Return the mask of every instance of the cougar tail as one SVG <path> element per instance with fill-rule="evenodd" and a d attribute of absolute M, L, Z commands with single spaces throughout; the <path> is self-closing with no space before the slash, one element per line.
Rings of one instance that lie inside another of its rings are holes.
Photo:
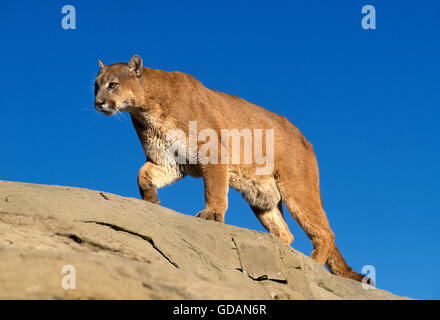
<path fill-rule="evenodd" d="M 326 265 L 333 274 L 343 277 L 351 279 L 368 284 L 374 285 L 371 279 L 366 276 L 353 271 L 351 267 L 349 267 L 345 260 L 342 256 L 337 246 L 333 244 L 333 246 L 328 259 Z"/>

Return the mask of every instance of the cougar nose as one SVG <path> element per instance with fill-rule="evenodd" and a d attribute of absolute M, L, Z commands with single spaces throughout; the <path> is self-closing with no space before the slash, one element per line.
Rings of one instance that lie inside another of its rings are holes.
<path fill-rule="evenodd" d="M 104 101 L 100 100 L 95 100 L 95 106 L 98 107 L 102 107 L 104 105 Z"/>

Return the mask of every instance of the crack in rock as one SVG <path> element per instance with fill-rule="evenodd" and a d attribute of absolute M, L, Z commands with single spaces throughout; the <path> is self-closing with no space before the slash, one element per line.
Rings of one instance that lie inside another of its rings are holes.
<path fill-rule="evenodd" d="M 262 275 L 257 278 L 251 277 L 253 276 L 248 275 L 248 277 L 255 281 L 263 281 L 268 280 L 266 281 L 271 281 L 283 284 L 288 284 L 288 282 L 287 280 L 279 279 L 274 279 L 270 278 L 266 275 Z"/>
<path fill-rule="evenodd" d="M 235 268 L 239 271 L 245 274 L 246 274 L 246 273 L 243 268 L 242 262 L 241 261 L 241 257 L 240 257 L 237 245 L 233 236 L 231 234 L 231 239 L 234 245 L 233 251 L 234 249 L 237 252 L 238 260 L 240 264 L 240 267 L 239 268 Z"/>
<path fill-rule="evenodd" d="M 68 238 L 77 243 L 81 245 L 87 245 L 100 250 L 104 250 L 107 251 L 127 257 L 132 260 L 147 263 L 151 263 L 151 261 L 146 259 L 139 259 L 135 257 L 127 256 L 123 251 L 116 249 L 103 245 L 100 244 L 87 239 L 82 238 L 74 234 L 66 233 L 54 233 L 58 236 L 60 236 Z"/>
<path fill-rule="evenodd" d="M 98 221 L 94 221 L 88 220 L 90 221 L 82 221 L 80 222 L 87 223 L 92 223 L 100 225 L 109 227 L 115 231 L 127 233 L 138 237 L 146 241 L 160 254 L 171 264 L 175 267 L 178 268 L 180 267 L 173 261 L 161 250 L 156 246 L 152 238 L 148 236 L 140 234 L 110 223 L 102 222 Z"/>
<path fill-rule="evenodd" d="M 74 234 L 66 233 L 54 233 L 58 236 L 60 236 L 68 238 L 79 244 L 83 245 L 86 244 L 98 249 L 103 250 L 109 251 L 117 253 L 121 253 L 121 251 L 116 249 L 111 248 L 100 244 L 80 237 Z"/>
<path fill-rule="evenodd" d="M 102 192 L 98 193 L 106 200 L 111 200 Z"/>

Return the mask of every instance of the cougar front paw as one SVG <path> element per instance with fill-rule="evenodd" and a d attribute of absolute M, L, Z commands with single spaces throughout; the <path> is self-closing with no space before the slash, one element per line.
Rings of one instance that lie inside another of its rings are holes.
<path fill-rule="evenodd" d="M 214 211 L 205 209 L 205 210 L 200 211 L 196 216 L 205 220 L 211 220 L 223 223 L 224 222 L 224 218 L 223 214 L 218 213 Z"/>
<path fill-rule="evenodd" d="M 148 202 L 160 205 L 160 200 L 156 197 L 154 198 L 145 198 L 142 200 L 148 201 Z"/>
<path fill-rule="evenodd" d="M 156 189 L 147 189 L 145 190 L 141 188 L 139 188 L 140 192 L 140 194 L 143 200 L 156 204 L 160 204 L 160 201 L 157 196 L 157 192 Z"/>

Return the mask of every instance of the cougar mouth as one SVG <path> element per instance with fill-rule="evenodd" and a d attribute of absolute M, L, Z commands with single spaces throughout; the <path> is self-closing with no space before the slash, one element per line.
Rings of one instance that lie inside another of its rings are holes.
<path fill-rule="evenodd" d="M 107 116 L 113 115 L 115 112 L 115 111 L 110 109 L 104 105 L 100 106 L 96 106 L 97 111 L 101 112 L 102 113 Z"/>
<path fill-rule="evenodd" d="M 113 115 L 115 112 L 113 111 L 109 111 L 101 110 L 101 111 L 104 115 L 109 116 Z"/>

